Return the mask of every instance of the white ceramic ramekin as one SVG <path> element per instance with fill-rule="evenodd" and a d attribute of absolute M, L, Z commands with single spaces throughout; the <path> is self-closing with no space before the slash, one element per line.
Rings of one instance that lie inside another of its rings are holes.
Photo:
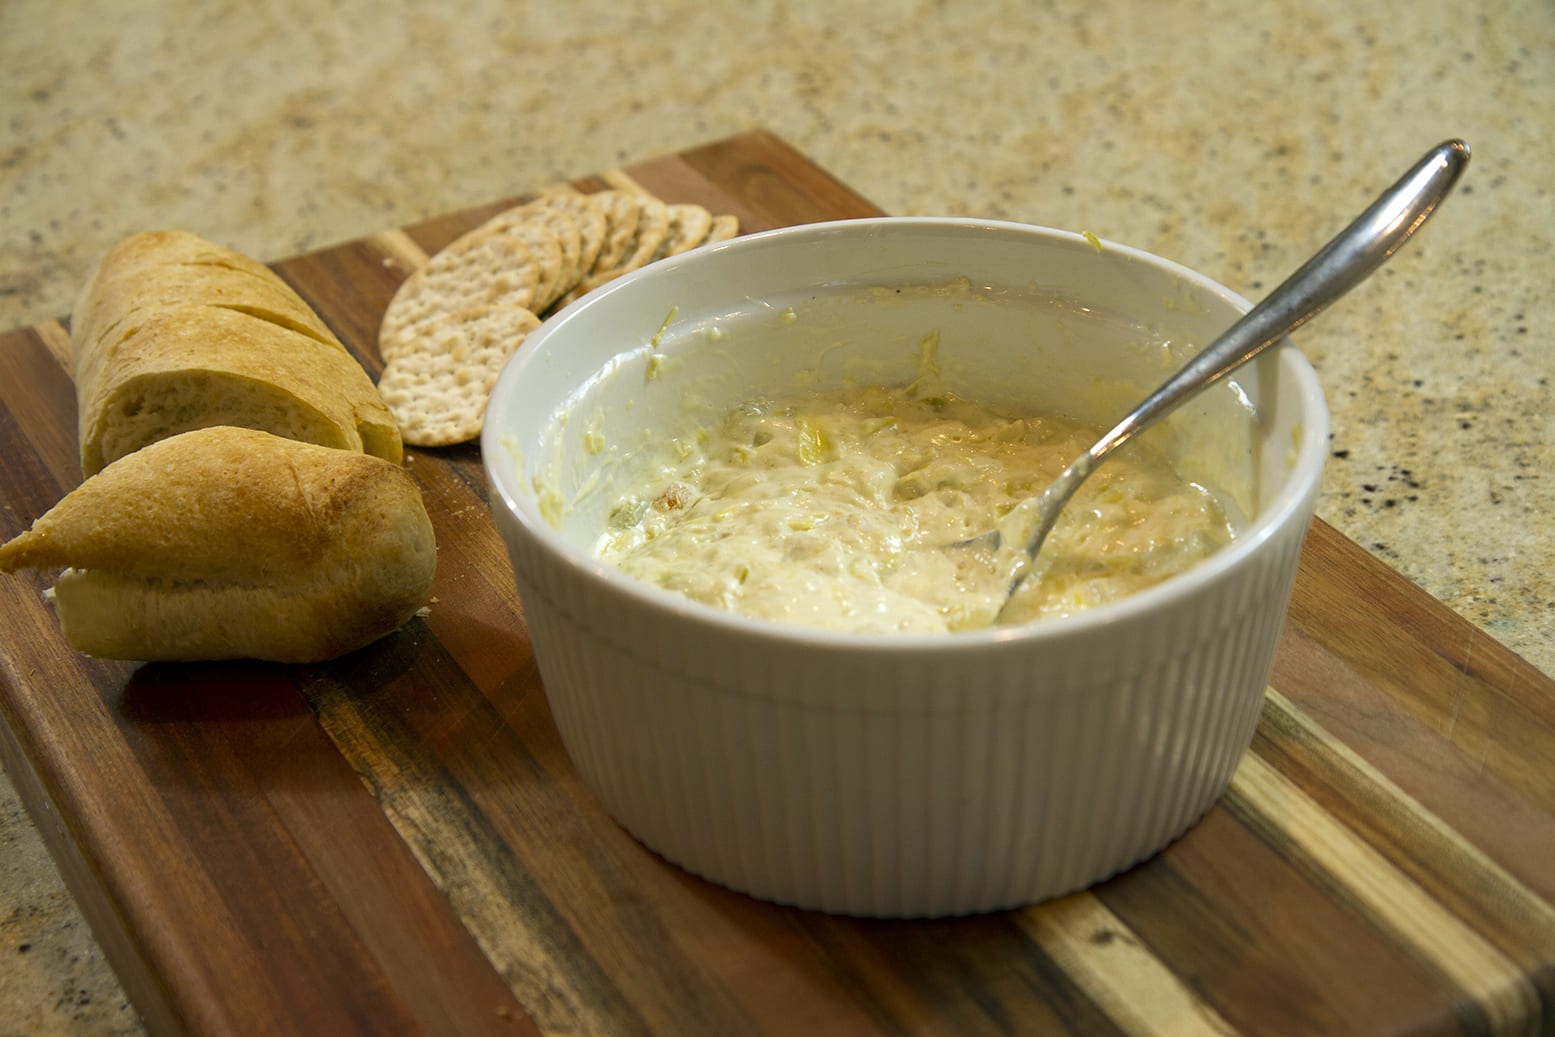
<path fill-rule="evenodd" d="M 1246 302 L 1198 274 L 1143 252 L 1061 231 L 981 220 L 899 218 L 816 224 L 748 236 L 657 263 L 588 295 L 533 333 L 497 381 L 481 439 L 497 524 L 506 542 L 549 701 L 569 755 L 615 819 L 650 848 L 699 875 L 765 899 L 836 912 L 880 916 L 951 915 L 1032 903 L 1093 884 L 1160 850 L 1204 814 L 1224 788 L 1252 736 L 1326 453 L 1327 411 L 1313 370 L 1292 346 L 1273 351 L 1151 433 L 1188 476 L 1215 483 L 1248 517 L 1234 544 L 1191 571 L 1120 603 L 1043 624 L 939 636 L 863 637 L 753 621 L 705 607 L 627 578 L 591 554 L 625 452 L 670 443 L 753 392 L 860 379 L 910 378 L 930 336 L 946 382 L 967 396 L 1061 410 L 1107 425 L 1246 308 Z"/>

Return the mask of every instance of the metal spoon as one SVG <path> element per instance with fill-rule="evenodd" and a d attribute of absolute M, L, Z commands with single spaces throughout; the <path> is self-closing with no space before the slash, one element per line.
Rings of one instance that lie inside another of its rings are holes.
<path fill-rule="evenodd" d="M 1458 180 L 1469 160 L 1470 150 L 1462 140 L 1449 140 L 1432 149 L 1405 175 L 1297 271 L 1171 377 L 1076 460 L 1039 497 L 1017 506 L 1016 512 L 1035 510 L 1035 517 L 1026 516 L 1018 545 L 1024 554 L 1006 591 L 1005 607 L 1027 574 L 1064 506 L 1099 463 L 1124 442 L 1148 428 L 1193 396 L 1267 350 L 1372 274 L 1427 220 Z M 998 551 L 1005 545 L 997 529 L 954 546 Z"/>

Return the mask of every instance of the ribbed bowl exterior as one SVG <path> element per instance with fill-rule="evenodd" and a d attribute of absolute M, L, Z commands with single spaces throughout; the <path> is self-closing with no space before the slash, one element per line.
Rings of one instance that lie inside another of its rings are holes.
<path fill-rule="evenodd" d="M 675 613 L 588 578 L 533 540 L 520 523 L 499 514 L 549 700 L 565 746 L 583 776 L 618 822 L 651 849 L 693 873 L 762 899 L 845 914 L 890 917 L 956 915 L 1032 903 L 1088 886 L 1154 854 L 1199 819 L 1224 789 L 1254 732 L 1307 521 L 1291 522 L 1239 565 L 1168 609 L 1152 610 L 1066 638 L 985 646 L 971 671 L 952 644 L 906 651 L 865 651 L 821 641 L 805 645 Z"/>

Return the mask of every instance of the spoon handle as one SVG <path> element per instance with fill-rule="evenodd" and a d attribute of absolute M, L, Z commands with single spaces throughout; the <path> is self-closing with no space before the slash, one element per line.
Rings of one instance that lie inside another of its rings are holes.
<path fill-rule="evenodd" d="M 1149 397 L 1090 448 L 1086 470 L 1112 450 L 1159 420 L 1187 399 L 1265 351 L 1367 278 L 1424 223 L 1453 187 L 1467 165 L 1470 153 L 1467 144 L 1454 138 L 1435 147 L 1346 228 L 1217 339 L 1160 386 Z"/>

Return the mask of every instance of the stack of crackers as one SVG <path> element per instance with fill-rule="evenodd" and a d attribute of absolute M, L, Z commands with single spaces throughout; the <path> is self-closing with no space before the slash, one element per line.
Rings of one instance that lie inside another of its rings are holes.
<path fill-rule="evenodd" d="M 646 193 L 613 188 L 590 194 L 571 192 L 547 194 L 503 212 L 451 243 L 405 280 L 387 308 L 379 330 L 379 351 L 385 365 L 377 387 L 399 426 L 406 445 L 445 446 L 472 440 L 480 435 L 487 399 L 504 362 L 545 317 L 592 289 L 658 259 L 736 235 L 739 225 L 732 215 L 715 215 L 699 204 L 668 204 Z"/>

